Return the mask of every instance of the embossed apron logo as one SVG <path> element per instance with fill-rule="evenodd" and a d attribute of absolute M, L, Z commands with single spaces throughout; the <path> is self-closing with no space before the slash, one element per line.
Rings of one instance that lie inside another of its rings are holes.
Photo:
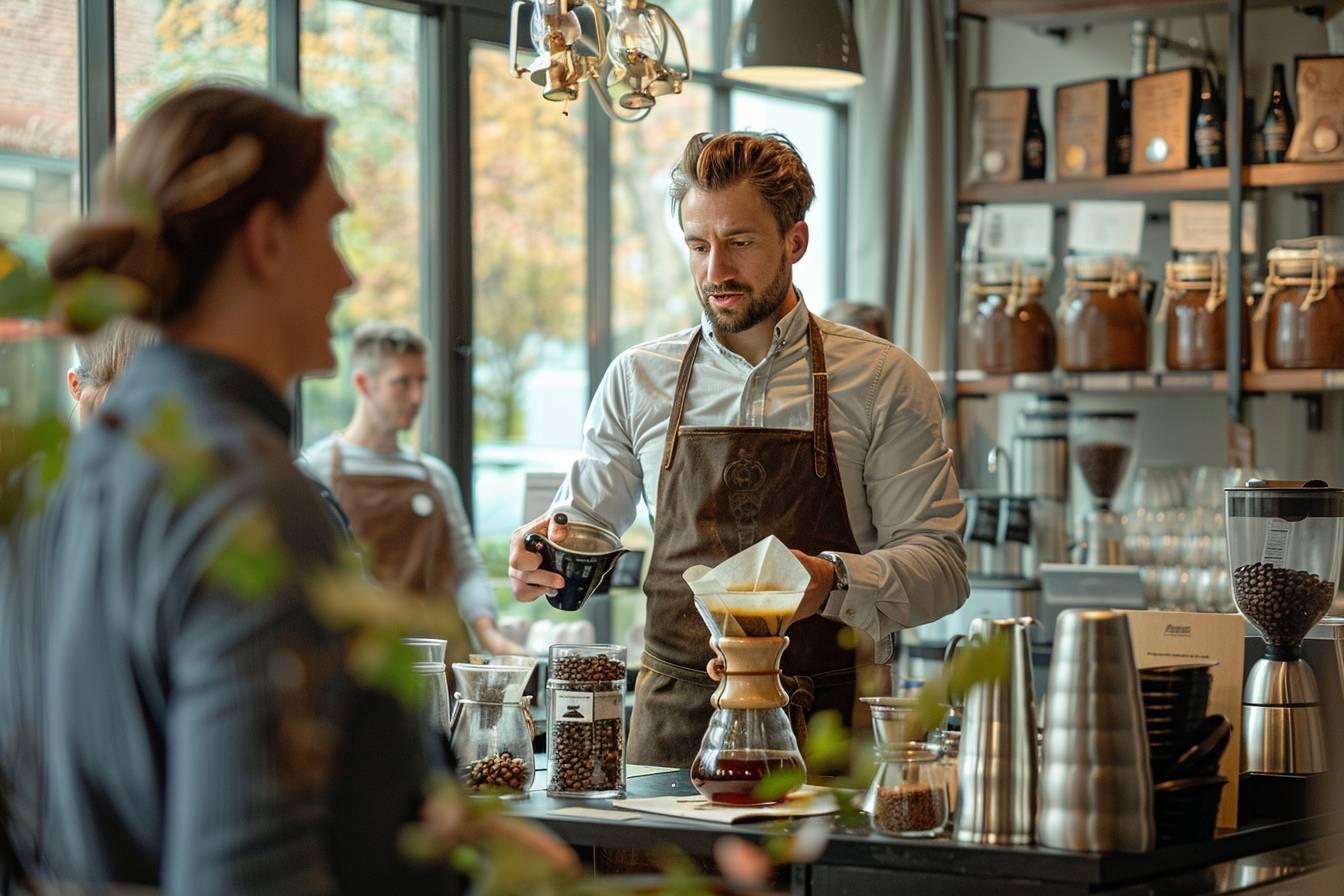
<path fill-rule="evenodd" d="M 757 541 L 756 532 L 756 522 L 762 507 L 762 498 L 760 491 L 767 478 L 767 471 L 761 463 L 750 457 L 744 448 L 739 453 L 739 458 L 726 465 L 723 472 L 723 481 L 729 490 L 729 510 L 737 526 L 739 550 L 745 550 Z"/>

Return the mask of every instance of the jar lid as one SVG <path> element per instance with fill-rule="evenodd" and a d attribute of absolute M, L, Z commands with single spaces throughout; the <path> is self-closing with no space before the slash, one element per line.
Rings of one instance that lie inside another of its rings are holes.
<path fill-rule="evenodd" d="M 937 745 L 921 742 L 908 742 L 906 743 L 883 743 L 878 745 L 877 752 L 881 759 L 922 762 L 931 762 L 938 759 L 942 749 Z"/>
<path fill-rule="evenodd" d="M 1337 237 L 1320 236 L 1297 240 L 1287 240 L 1281 241 L 1267 253 L 1267 259 L 1275 265 L 1281 275 L 1303 275 L 1312 273 L 1314 264 L 1318 261 L 1337 264 L 1344 260 L 1344 241 Z"/>
<path fill-rule="evenodd" d="M 1118 267 L 1122 275 L 1134 270 L 1134 266 L 1130 260 L 1122 256 L 1074 256 L 1066 259 L 1066 266 L 1078 280 L 1110 280 Z"/>
<path fill-rule="evenodd" d="M 1344 518 L 1344 488 L 1332 488 L 1319 479 L 1299 483 L 1274 480 L 1251 479 L 1245 486 L 1225 489 L 1228 516 L 1236 518 L 1254 518 L 1296 520 L 1307 518 Z"/>

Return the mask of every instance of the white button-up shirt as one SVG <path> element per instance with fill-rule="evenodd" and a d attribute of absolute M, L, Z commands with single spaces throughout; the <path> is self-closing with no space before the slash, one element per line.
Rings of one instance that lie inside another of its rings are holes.
<path fill-rule="evenodd" d="M 966 518 L 950 451 L 942 441 L 942 403 L 928 374 L 902 350 L 862 331 L 819 319 L 829 375 L 830 424 L 851 528 L 861 553 L 840 555 L 848 572 L 849 590 L 833 592 L 820 614 L 863 630 L 878 643 L 878 662 L 890 661 L 892 633 L 937 619 L 957 609 L 969 594 L 961 536 Z M 656 524 L 658 480 L 679 367 L 695 327 L 623 351 L 606 372 L 585 420 L 582 448 L 551 508 L 622 533 L 633 523 L 641 496 Z M 707 319 L 687 398 L 682 426 L 735 426 L 811 430 L 813 421 L 811 368 L 808 356 L 808 312 L 802 301 L 777 324 L 769 353 L 755 367 L 717 341 Z"/>

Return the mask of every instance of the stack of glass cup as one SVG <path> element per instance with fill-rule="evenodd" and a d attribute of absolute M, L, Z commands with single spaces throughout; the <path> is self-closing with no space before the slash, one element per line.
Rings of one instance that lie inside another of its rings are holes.
<path fill-rule="evenodd" d="M 1129 560 L 1141 567 L 1149 607 L 1158 609 L 1205 612 L 1236 612 L 1228 572 L 1223 487 L 1247 481 L 1252 476 L 1273 480 L 1273 471 L 1201 466 L 1192 470 L 1178 467 L 1145 467 L 1137 471 L 1131 511 L 1126 520 L 1126 546 Z"/>

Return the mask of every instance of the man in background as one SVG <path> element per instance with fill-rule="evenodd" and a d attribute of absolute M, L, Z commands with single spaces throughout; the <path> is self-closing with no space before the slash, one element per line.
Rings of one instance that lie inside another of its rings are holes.
<path fill-rule="evenodd" d="M 524 648 L 505 637 L 496 626 L 497 608 L 484 565 L 467 520 L 458 483 L 452 470 L 440 459 L 408 450 L 399 444 L 399 435 L 415 425 L 428 380 L 427 341 L 405 326 L 375 320 L 358 326 L 353 335 L 351 379 L 356 393 L 356 409 L 348 427 L 306 448 L 300 462 L 329 487 L 350 519 L 353 534 L 367 549 L 370 568 L 381 583 L 437 599 L 456 600 L 460 615 L 481 647 L 492 654 L 523 654 Z M 468 640 L 464 629 L 461 646 L 448 661 L 465 661 Z"/>

